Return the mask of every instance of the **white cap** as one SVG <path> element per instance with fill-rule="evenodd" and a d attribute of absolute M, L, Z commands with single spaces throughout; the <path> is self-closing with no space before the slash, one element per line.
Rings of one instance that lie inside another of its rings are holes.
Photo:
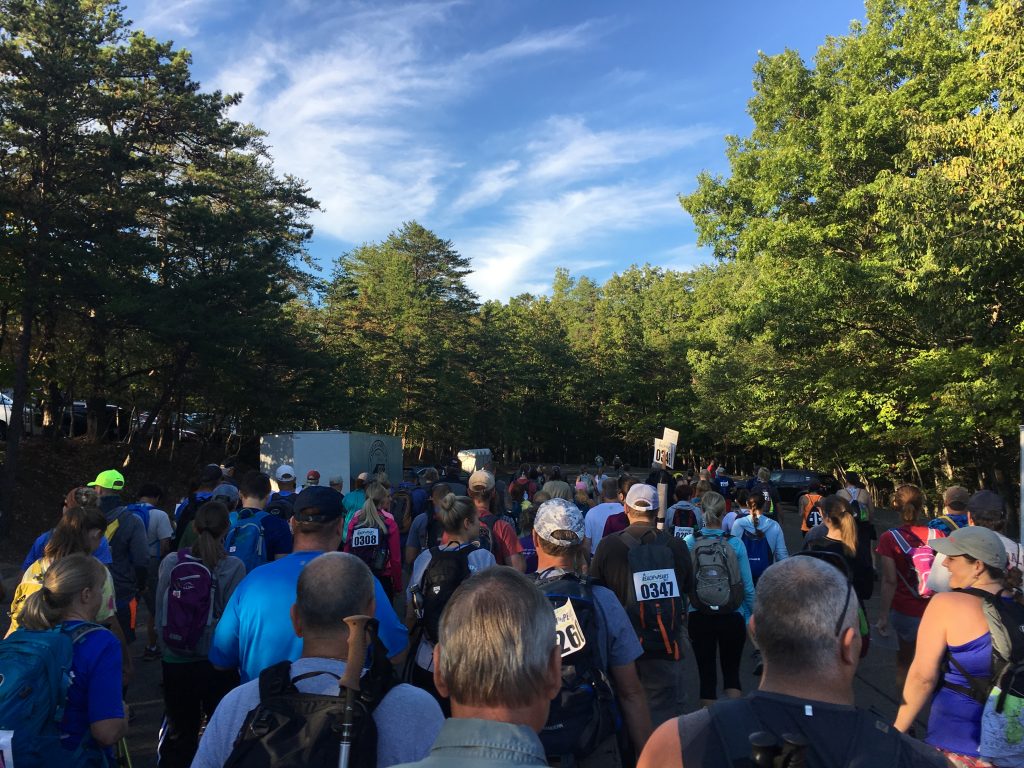
<path fill-rule="evenodd" d="M 286 464 L 278 467 L 275 473 L 275 479 L 280 482 L 290 482 L 296 479 L 294 469 L 292 466 Z"/>
<path fill-rule="evenodd" d="M 642 483 L 636 483 L 630 487 L 625 500 L 625 505 L 635 510 L 642 511 L 657 510 L 659 506 L 658 500 L 657 491 L 653 486 Z"/>

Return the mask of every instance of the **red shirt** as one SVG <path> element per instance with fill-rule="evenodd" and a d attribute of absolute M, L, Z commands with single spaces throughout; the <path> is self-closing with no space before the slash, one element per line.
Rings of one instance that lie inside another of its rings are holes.
<path fill-rule="evenodd" d="M 898 576 L 892 605 L 892 609 L 902 614 L 913 617 L 921 617 L 927 607 L 929 598 L 921 598 L 911 591 L 904 582 L 905 580 L 912 584 L 917 584 L 917 575 L 909 554 L 905 554 L 896 541 L 891 531 L 887 530 L 880 537 L 875 551 L 881 556 L 893 560 Z M 919 542 L 927 542 L 930 528 L 923 525 L 904 525 L 897 529 L 911 547 L 917 547 Z M 946 535 L 936 529 L 932 534 L 932 538 L 942 538 Z"/>

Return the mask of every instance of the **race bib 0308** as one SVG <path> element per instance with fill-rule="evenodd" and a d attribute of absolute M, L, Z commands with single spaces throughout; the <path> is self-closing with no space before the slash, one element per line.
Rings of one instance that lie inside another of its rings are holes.
<path fill-rule="evenodd" d="M 679 597 L 680 594 L 674 568 L 639 572 L 633 575 L 635 592 L 637 601 L 646 601 Z"/>
<path fill-rule="evenodd" d="M 561 607 L 554 609 L 556 624 L 556 635 L 561 648 L 561 654 L 563 658 L 582 649 L 586 644 L 586 639 L 572 604 L 571 599 Z"/>
<path fill-rule="evenodd" d="M 357 528 L 353 533 L 351 545 L 352 548 L 361 547 L 378 547 L 380 531 L 375 527 Z"/>
<path fill-rule="evenodd" d="M 674 526 L 674 535 L 676 538 L 683 539 L 687 536 L 693 534 L 694 530 L 692 527 L 680 526 Z"/>

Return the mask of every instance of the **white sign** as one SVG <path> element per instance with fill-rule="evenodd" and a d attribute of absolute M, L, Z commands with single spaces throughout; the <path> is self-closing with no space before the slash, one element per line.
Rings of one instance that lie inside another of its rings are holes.
<path fill-rule="evenodd" d="M 668 428 L 664 428 L 662 439 L 663 440 L 674 445 L 678 445 L 679 441 L 679 432 Z"/>
<path fill-rule="evenodd" d="M 676 447 L 675 443 L 669 443 L 662 439 L 655 438 L 654 443 L 654 464 L 659 467 L 663 461 L 668 468 L 673 468 Z"/>
<path fill-rule="evenodd" d="M 374 527 L 357 528 L 353 533 L 351 544 L 351 548 L 362 547 L 374 547 L 378 546 L 380 533 L 378 528 Z"/>
<path fill-rule="evenodd" d="M 553 610 L 556 622 L 556 635 L 561 648 L 561 654 L 563 658 L 582 649 L 586 644 L 586 638 L 574 610 L 571 600 L 567 600 L 566 604 Z"/>
<path fill-rule="evenodd" d="M 680 526 L 674 526 L 674 534 L 676 538 L 685 539 L 686 536 L 693 534 L 694 530 L 692 527 Z"/>
<path fill-rule="evenodd" d="M 633 575 L 635 594 L 638 602 L 679 597 L 680 595 L 675 570 L 671 568 L 640 572 Z"/>

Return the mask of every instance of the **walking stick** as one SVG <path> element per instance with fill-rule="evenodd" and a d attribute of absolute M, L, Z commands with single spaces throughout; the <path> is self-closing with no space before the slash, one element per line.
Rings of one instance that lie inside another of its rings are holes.
<path fill-rule="evenodd" d="M 339 756 L 338 768 L 348 768 L 353 737 L 356 697 L 360 687 L 360 680 L 368 642 L 366 629 L 371 617 L 364 615 L 356 615 L 344 619 L 349 629 L 348 646 L 345 671 L 339 683 L 341 691 L 345 698 Z"/>

